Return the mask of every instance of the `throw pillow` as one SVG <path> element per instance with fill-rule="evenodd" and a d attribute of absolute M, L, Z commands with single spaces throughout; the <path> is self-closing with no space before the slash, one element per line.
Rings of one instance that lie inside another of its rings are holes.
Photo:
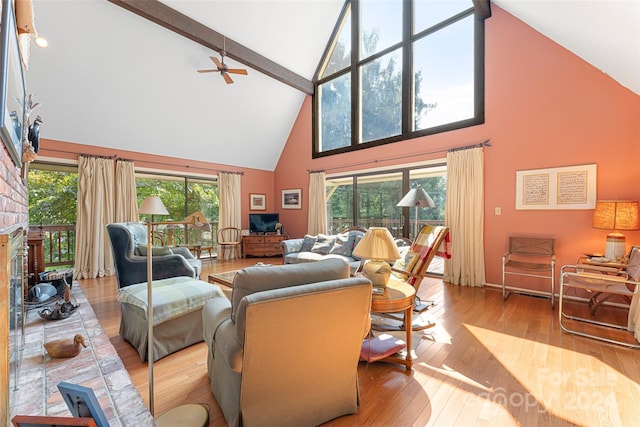
<path fill-rule="evenodd" d="M 336 254 L 344 256 L 349 257 L 351 256 L 354 246 L 355 236 L 348 233 L 344 233 L 336 235 L 334 243 L 332 247 L 329 252 L 331 254 Z"/>
<path fill-rule="evenodd" d="M 361 240 L 364 234 L 362 233 L 355 235 L 353 249 L 355 249 Z M 354 260 L 360 261 L 362 259 L 356 256 L 352 253 L 351 257 L 355 259 Z M 353 253 L 353 250 L 352 251 Z"/>
<path fill-rule="evenodd" d="M 311 252 L 327 255 L 329 253 L 334 244 L 336 236 L 320 234 L 316 237 L 316 241 L 311 250 Z"/>
<path fill-rule="evenodd" d="M 300 252 L 307 252 L 311 251 L 316 241 L 316 237 L 307 234 L 304 237 L 302 245 Z"/>
<path fill-rule="evenodd" d="M 152 256 L 160 256 L 169 255 L 173 254 L 172 250 L 168 247 L 152 247 Z M 137 246 L 137 252 L 142 256 L 147 256 L 148 251 L 147 250 L 147 246 L 142 244 Z"/>
<path fill-rule="evenodd" d="M 401 256 L 394 264 L 392 268 L 396 269 L 410 272 L 414 267 L 419 259 L 419 254 L 409 251 L 410 246 L 398 248 Z M 395 272 L 393 274 L 402 280 L 405 281 L 410 277 L 406 274 Z"/>

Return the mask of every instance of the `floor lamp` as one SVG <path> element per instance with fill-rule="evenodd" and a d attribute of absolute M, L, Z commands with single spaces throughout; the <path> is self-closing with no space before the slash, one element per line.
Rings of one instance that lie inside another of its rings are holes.
<path fill-rule="evenodd" d="M 430 208 L 435 207 L 435 203 L 427 193 L 427 192 L 418 185 L 417 187 L 410 190 L 400 201 L 396 206 L 401 207 L 415 207 L 414 226 L 414 234 L 413 238 L 416 239 L 418 234 L 418 207 L 425 207 Z"/>
<path fill-rule="evenodd" d="M 154 215 L 169 215 L 168 211 L 158 196 L 148 196 L 143 202 L 139 209 L 139 213 L 144 214 L 150 214 L 152 219 L 147 224 L 148 233 L 147 246 L 147 295 L 148 299 L 147 304 L 148 328 L 148 350 L 147 354 L 148 364 L 149 402 L 149 409 L 152 416 L 155 416 L 154 405 L 154 373 L 153 368 L 154 364 L 153 347 L 153 304 L 152 291 L 153 287 L 152 283 L 153 273 L 152 261 L 153 245 L 153 239 Z M 173 408 L 163 414 L 157 419 L 155 423 L 157 427 L 183 425 L 205 426 L 208 422 L 208 411 L 204 406 L 196 404 L 188 404 Z"/>

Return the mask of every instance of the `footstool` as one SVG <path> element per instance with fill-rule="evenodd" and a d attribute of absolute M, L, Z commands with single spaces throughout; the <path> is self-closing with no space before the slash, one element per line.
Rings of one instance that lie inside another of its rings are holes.
<path fill-rule="evenodd" d="M 153 327 L 153 360 L 156 361 L 165 356 L 199 342 L 203 341 L 202 308 L 207 300 L 214 298 L 226 298 L 218 286 L 194 278 L 182 276 L 152 281 Z M 122 337 L 136 348 L 142 361 L 148 360 L 148 332 L 149 326 L 147 300 L 147 282 L 127 286 L 119 290 L 118 298 L 122 312 L 119 332 Z"/>

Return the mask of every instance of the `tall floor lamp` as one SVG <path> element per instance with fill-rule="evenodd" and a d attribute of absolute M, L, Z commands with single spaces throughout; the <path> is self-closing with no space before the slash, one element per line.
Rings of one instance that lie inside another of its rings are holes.
<path fill-rule="evenodd" d="M 148 235 L 147 248 L 147 291 L 148 339 L 148 350 L 147 354 L 148 360 L 149 408 L 151 415 L 155 417 L 154 410 L 154 373 L 153 368 L 154 364 L 153 347 L 153 315 L 152 284 L 153 270 L 152 265 L 153 239 L 154 215 L 167 215 L 169 214 L 161 199 L 157 196 L 148 196 L 140 206 L 139 213 L 151 215 L 151 221 L 147 222 Z M 188 425 L 205 426 L 208 422 L 208 411 L 204 406 L 196 404 L 188 404 L 176 407 L 164 413 L 157 419 L 155 423 L 157 427 L 180 425 L 190 426 Z"/>
<path fill-rule="evenodd" d="M 396 206 L 401 207 L 415 207 L 414 226 L 414 241 L 417 237 L 418 233 L 418 207 L 425 207 L 430 208 L 435 207 L 435 203 L 423 188 L 421 188 L 419 184 L 417 187 L 410 190 L 400 201 Z"/>

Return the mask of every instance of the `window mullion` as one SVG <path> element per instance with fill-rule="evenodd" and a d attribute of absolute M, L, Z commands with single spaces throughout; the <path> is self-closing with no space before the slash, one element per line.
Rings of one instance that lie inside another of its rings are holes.
<path fill-rule="evenodd" d="M 360 38 L 359 34 L 360 28 L 360 0 L 352 0 L 351 17 L 351 94 L 351 147 L 357 147 L 360 140 L 361 119 L 360 90 L 359 66 Z"/>
<path fill-rule="evenodd" d="M 402 120 L 401 135 L 407 135 L 413 131 L 413 111 L 414 107 L 413 90 L 414 84 L 412 76 L 413 70 L 413 52 L 411 43 L 413 30 L 413 0 L 405 0 L 403 3 L 402 59 L 403 57 L 402 68 Z"/>

